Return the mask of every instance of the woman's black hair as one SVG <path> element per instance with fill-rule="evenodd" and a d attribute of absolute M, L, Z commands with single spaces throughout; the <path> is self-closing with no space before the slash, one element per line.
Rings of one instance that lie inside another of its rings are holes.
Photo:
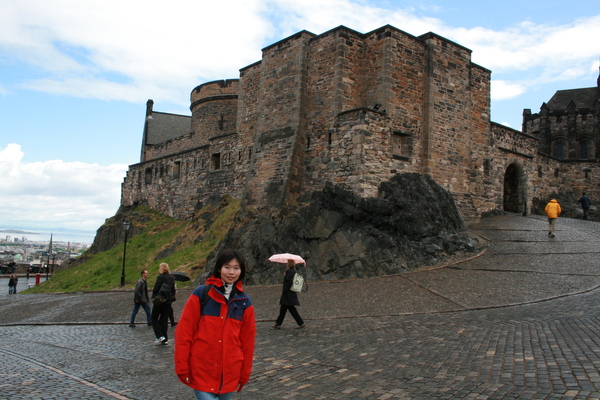
<path fill-rule="evenodd" d="M 233 250 L 223 250 L 219 255 L 215 263 L 215 266 L 213 272 L 213 276 L 217 278 L 221 278 L 220 272 L 223 265 L 236 258 L 239 263 L 241 271 L 238 281 L 243 281 L 245 276 L 246 266 L 246 261 L 244 256 L 239 251 Z"/>

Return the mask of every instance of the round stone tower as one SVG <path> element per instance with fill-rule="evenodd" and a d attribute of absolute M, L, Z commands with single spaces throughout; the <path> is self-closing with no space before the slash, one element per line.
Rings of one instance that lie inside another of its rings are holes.
<path fill-rule="evenodd" d="M 209 144 L 210 137 L 216 137 L 236 132 L 237 107 L 239 79 L 229 79 L 209 82 L 198 86 L 191 92 L 191 104 L 192 120 L 191 124 L 192 132 L 201 137 L 197 142 L 203 144 Z"/>

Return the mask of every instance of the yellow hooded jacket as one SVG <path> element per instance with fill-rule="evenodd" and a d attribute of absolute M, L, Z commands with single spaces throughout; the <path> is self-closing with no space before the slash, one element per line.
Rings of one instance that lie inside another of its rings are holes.
<path fill-rule="evenodd" d="M 545 210 L 546 214 L 548 218 L 557 218 L 561 214 L 562 210 L 557 200 L 553 199 L 546 205 Z"/>

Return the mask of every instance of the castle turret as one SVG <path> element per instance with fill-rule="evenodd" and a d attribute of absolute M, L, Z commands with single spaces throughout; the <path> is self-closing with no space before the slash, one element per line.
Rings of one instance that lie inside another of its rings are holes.
<path fill-rule="evenodd" d="M 236 123 L 237 116 L 239 79 L 229 79 L 210 82 L 197 86 L 191 93 L 191 104 L 190 109 L 192 113 L 192 132 L 200 136 L 197 142 L 201 144 L 208 144 L 211 137 L 219 136 L 225 134 L 235 133 L 237 129 Z"/>

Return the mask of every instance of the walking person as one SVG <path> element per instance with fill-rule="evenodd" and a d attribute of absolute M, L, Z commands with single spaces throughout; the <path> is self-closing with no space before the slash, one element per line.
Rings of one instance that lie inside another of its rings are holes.
<path fill-rule="evenodd" d="M 152 310 L 152 325 L 156 337 L 155 344 L 160 345 L 168 345 L 168 322 L 172 301 L 175 295 L 175 279 L 170 273 L 169 267 L 167 263 L 161 263 L 159 266 L 159 273 L 152 292 L 152 297 L 153 301 L 157 297 L 162 297 L 165 301 L 159 304 L 155 301 Z"/>
<path fill-rule="evenodd" d="M 147 324 L 152 325 L 151 309 L 149 304 L 149 300 L 147 283 L 148 271 L 144 269 L 140 272 L 141 276 L 140 279 L 137 281 L 134 292 L 134 307 L 131 315 L 129 327 L 135 327 L 135 319 L 140 307 L 144 307 L 143 308 L 146 314 Z"/>
<path fill-rule="evenodd" d="M 583 212 L 583 216 L 582 219 L 587 221 L 588 217 L 587 214 L 589 209 L 591 205 L 591 201 L 590 199 L 584 191 L 578 201 L 579 203 L 580 201 Z"/>
<path fill-rule="evenodd" d="M 225 250 L 218 256 L 213 272 L 204 285 L 198 286 L 189 297 L 182 312 L 175 334 L 175 349 L 174 353 L 175 371 L 180 381 L 193 389 L 197 400 L 229 400 L 234 392 L 240 392 L 249 380 L 252 368 L 256 330 L 254 307 L 248 295 L 243 292 L 242 282 L 245 276 L 246 262 L 242 254 L 234 250 Z"/>
<path fill-rule="evenodd" d="M 12 274 L 11 274 L 9 278 L 8 284 L 9 290 L 9 294 L 16 294 L 17 292 L 18 277 L 16 275 Z"/>
<path fill-rule="evenodd" d="M 551 199 L 549 203 L 545 207 L 545 212 L 547 216 L 548 220 L 548 236 L 555 238 L 555 227 L 556 221 L 562 211 L 561 207 L 556 199 Z"/>
<path fill-rule="evenodd" d="M 280 299 L 280 313 L 273 328 L 280 329 L 288 310 L 297 323 L 297 328 L 304 328 L 305 324 L 296 307 L 300 305 L 297 293 L 291 290 L 295 273 L 296 273 L 294 260 L 289 259 L 286 264 L 286 270 L 284 274 L 282 293 Z"/>

